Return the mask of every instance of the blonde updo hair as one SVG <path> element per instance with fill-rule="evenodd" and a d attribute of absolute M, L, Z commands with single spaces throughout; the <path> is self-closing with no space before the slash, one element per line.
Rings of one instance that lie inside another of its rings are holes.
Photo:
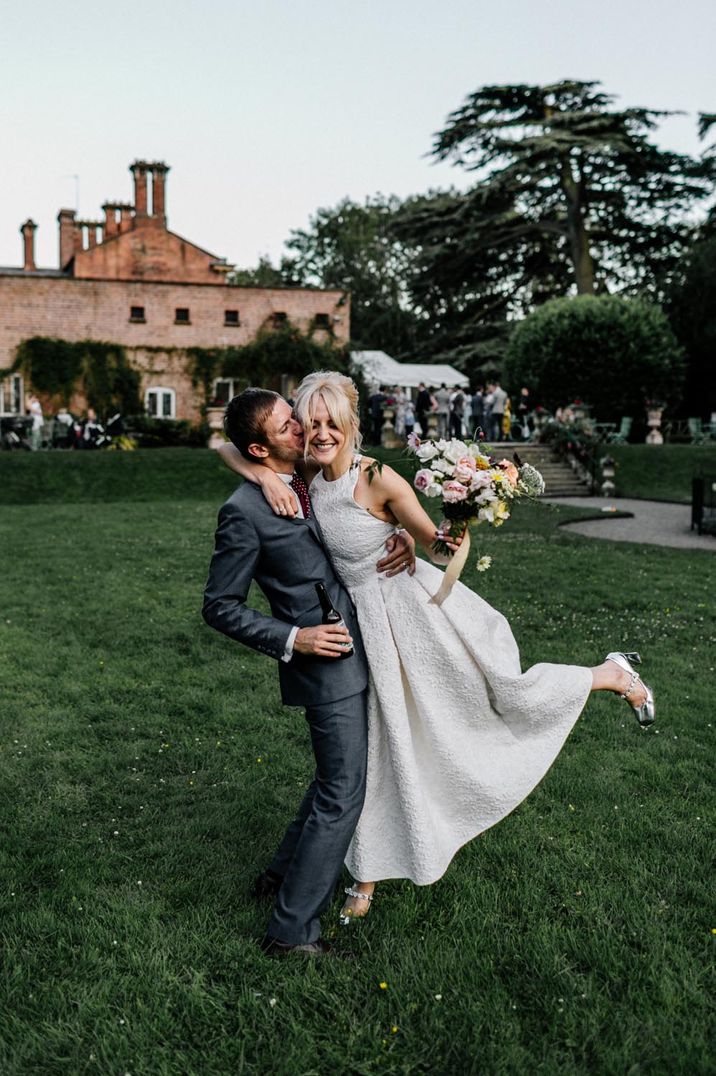
<path fill-rule="evenodd" d="M 295 414 L 307 435 L 311 429 L 319 399 L 322 397 L 332 421 L 344 435 L 348 444 L 356 451 L 360 449 L 362 438 L 359 427 L 358 406 L 359 395 L 356 386 L 350 378 L 335 371 L 317 371 L 306 376 L 299 385 L 295 395 Z M 308 437 L 305 452 L 309 454 Z"/>

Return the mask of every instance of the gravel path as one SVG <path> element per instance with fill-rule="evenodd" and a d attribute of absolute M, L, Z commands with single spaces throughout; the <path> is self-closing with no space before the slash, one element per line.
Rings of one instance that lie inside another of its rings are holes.
<path fill-rule="evenodd" d="M 654 501 L 619 498 L 611 501 L 607 498 L 587 497 L 544 498 L 551 503 L 562 505 L 572 505 L 600 512 L 607 507 L 630 513 L 633 518 L 617 518 L 605 512 L 604 518 L 565 524 L 572 530 L 588 537 L 682 548 L 709 550 L 716 553 L 716 536 L 706 534 L 699 536 L 696 531 L 690 531 L 691 506 Z"/>

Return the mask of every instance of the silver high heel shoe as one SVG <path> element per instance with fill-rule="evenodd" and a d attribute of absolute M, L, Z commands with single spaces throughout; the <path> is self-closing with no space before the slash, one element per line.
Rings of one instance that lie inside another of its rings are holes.
<path fill-rule="evenodd" d="M 633 668 L 631 663 L 641 665 L 641 656 L 636 652 L 612 652 L 606 655 L 606 660 L 611 660 L 626 672 L 630 674 L 630 682 L 626 690 L 620 696 L 628 701 L 635 714 L 640 725 L 644 727 L 653 723 L 655 719 L 655 704 L 653 691 L 644 682 Z M 641 684 L 646 694 L 646 698 L 640 706 L 636 706 L 629 700 L 637 683 Z"/>
<path fill-rule="evenodd" d="M 355 916 L 351 908 L 346 910 L 345 904 L 339 916 L 340 925 L 347 926 L 356 919 L 364 918 L 366 916 Z M 348 896 L 356 899 L 360 899 L 372 902 L 373 898 L 373 894 L 368 894 L 362 893 L 353 886 L 344 888 L 344 891 Z"/>

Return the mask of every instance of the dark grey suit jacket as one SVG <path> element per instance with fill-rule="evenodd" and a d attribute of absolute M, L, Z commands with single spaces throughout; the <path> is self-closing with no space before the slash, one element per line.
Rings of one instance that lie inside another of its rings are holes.
<path fill-rule="evenodd" d="M 278 660 L 282 699 L 285 704 L 308 706 L 334 701 L 364 691 L 368 681 L 367 663 L 353 602 L 333 569 L 315 518 L 290 520 L 274 514 L 258 486 L 245 481 L 220 509 L 213 555 L 204 597 L 203 616 L 208 624 L 232 638 Z M 323 659 L 294 653 L 289 662 L 281 661 L 292 626 L 306 627 L 321 623 L 321 611 L 314 584 L 322 581 L 353 637 L 354 655 L 346 659 Z M 272 611 L 270 616 L 248 607 L 246 601 L 251 581 L 255 580 L 268 599 Z"/>

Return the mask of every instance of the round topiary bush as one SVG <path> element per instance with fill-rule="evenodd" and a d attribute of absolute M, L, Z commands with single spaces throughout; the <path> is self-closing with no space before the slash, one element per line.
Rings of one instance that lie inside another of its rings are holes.
<path fill-rule="evenodd" d="M 517 325 L 510 339 L 503 369 L 504 381 L 515 393 L 524 385 L 530 388 L 536 401 L 551 410 L 579 398 L 591 406 L 594 417 L 600 420 L 611 420 L 621 415 L 641 415 L 647 400 L 658 400 L 672 408 L 679 402 L 684 375 L 682 351 L 661 308 L 645 302 L 612 296 L 585 296 L 550 300 Z"/>

